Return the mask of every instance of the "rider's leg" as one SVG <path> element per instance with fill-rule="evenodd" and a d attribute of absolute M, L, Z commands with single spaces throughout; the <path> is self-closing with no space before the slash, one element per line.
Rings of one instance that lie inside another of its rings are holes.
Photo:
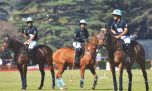
<path fill-rule="evenodd" d="M 32 62 L 32 57 L 34 53 L 33 52 L 34 47 L 38 44 L 37 43 L 36 41 L 31 41 L 33 42 L 29 43 L 28 50 L 28 54 L 31 60 L 30 61 L 30 65 L 34 64 L 35 66 L 34 59 Z"/>
<path fill-rule="evenodd" d="M 75 57 L 75 63 L 80 63 L 80 56 L 81 56 L 83 51 L 82 48 L 76 48 L 76 50 L 75 54 L 76 52 Z"/>
<path fill-rule="evenodd" d="M 130 51 L 131 47 L 129 43 L 127 43 L 126 46 L 126 54 L 127 52 L 129 56 L 130 55 Z"/>
<path fill-rule="evenodd" d="M 128 37 L 124 38 L 125 45 L 125 49 L 126 57 L 127 57 L 129 58 L 125 60 L 130 62 L 131 51 L 131 47 L 130 43 L 131 41 L 130 37 L 126 36 Z"/>
<path fill-rule="evenodd" d="M 34 49 L 34 48 L 37 44 L 37 42 L 35 41 L 31 41 L 33 42 L 29 43 L 28 50 L 30 56 L 32 56 L 32 52 L 33 54 L 32 49 Z"/>

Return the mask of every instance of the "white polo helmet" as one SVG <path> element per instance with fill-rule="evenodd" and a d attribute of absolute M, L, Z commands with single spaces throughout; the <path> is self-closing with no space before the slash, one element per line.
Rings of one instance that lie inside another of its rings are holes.
<path fill-rule="evenodd" d="M 33 22 L 34 20 L 30 17 L 28 17 L 26 21 L 27 22 Z"/>
<path fill-rule="evenodd" d="M 116 9 L 110 14 L 115 15 L 122 16 L 122 11 L 120 9 Z"/>
<path fill-rule="evenodd" d="M 83 20 L 80 20 L 79 24 L 87 24 L 86 20 L 82 19 Z"/>

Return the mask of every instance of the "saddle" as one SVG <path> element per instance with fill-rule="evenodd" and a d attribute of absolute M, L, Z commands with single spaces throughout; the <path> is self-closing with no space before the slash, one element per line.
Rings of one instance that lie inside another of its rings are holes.
<path fill-rule="evenodd" d="M 37 63 L 35 59 L 34 61 L 34 54 L 36 54 L 36 52 L 41 46 L 40 45 L 36 45 L 34 48 L 29 50 L 28 48 L 28 44 L 27 46 L 25 46 L 26 53 L 27 53 L 30 59 L 29 64 L 30 65 L 36 65 Z"/>

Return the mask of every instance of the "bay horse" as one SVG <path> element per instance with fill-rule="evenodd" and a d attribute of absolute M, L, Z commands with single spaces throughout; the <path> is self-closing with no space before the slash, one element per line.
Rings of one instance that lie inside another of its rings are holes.
<path fill-rule="evenodd" d="M 3 44 L 4 48 L 6 48 L 11 49 L 14 53 L 14 59 L 17 65 L 17 67 L 20 73 L 22 85 L 22 89 L 25 90 L 26 90 L 27 84 L 26 78 L 27 70 L 27 65 L 29 62 L 30 57 L 29 56 L 27 51 L 27 47 L 29 47 L 22 44 L 24 43 L 21 43 L 17 40 L 8 36 L 7 34 L 6 37 L 5 36 Z M 36 46 L 33 50 L 34 54 L 33 52 L 32 58 L 31 58 L 34 63 L 39 65 L 39 69 L 41 73 L 41 80 L 40 85 L 38 89 L 42 89 L 44 82 L 45 74 L 44 67 L 45 63 L 46 65 L 47 63 L 50 68 L 50 69 L 52 76 L 52 88 L 56 87 L 55 86 L 55 74 L 53 65 L 53 61 L 52 57 L 53 53 L 52 49 L 45 45 L 40 45 Z"/>
<path fill-rule="evenodd" d="M 117 84 L 115 70 L 116 65 L 119 69 L 119 90 L 122 91 L 123 89 L 122 81 L 123 81 L 122 77 L 123 73 L 123 67 L 126 66 L 126 68 L 128 75 L 129 80 L 128 85 L 128 91 L 131 91 L 132 85 L 132 74 L 131 69 L 133 62 L 134 62 L 138 63 L 142 71 L 143 75 L 145 81 L 146 91 L 150 90 L 149 89 L 147 74 L 145 67 L 145 52 L 143 46 L 141 44 L 134 40 L 132 40 L 131 45 L 131 51 L 130 62 L 128 62 L 125 55 L 126 55 L 125 52 L 122 47 L 122 42 L 121 42 L 117 39 L 115 37 L 112 33 L 108 27 L 104 27 L 106 28 L 103 28 L 101 32 L 98 35 L 101 41 L 102 46 L 105 46 L 107 50 L 108 54 L 109 64 L 110 62 L 110 68 L 112 73 L 113 79 L 114 90 L 117 91 L 118 87 L 117 89 Z"/>
<path fill-rule="evenodd" d="M 95 56 L 97 47 L 100 45 L 100 41 L 98 40 L 96 36 L 93 36 L 90 40 L 90 41 L 86 43 L 85 47 L 84 51 L 85 50 L 84 54 L 80 59 L 80 65 L 76 67 L 80 67 L 81 78 L 80 83 L 80 87 L 83 88 L 84 81 L 84 77 L 85 69 L 88 68 L 89 68 L 91 72 L 94 76 L 94 80 L 93 84 L 92 89 L 95 89 L 95 87 L 97 84 L 97 75 L 94 67 L 95 63 Z M 53 60 L 58 69 L 58 72 L 56 74 L 56 79 L 58 87 L 64 89 L 60 86 L 65 86 L 65 84 L 62 78 L 62 75 L 66 68 L 69 66 L 72 67 L 77 65 L 74 64 L 75 56 L 75 52 L 74 48 L 70 47 L 64 47 L 62 48 L 61 48 L 57 50 L 53 53 Z"/>

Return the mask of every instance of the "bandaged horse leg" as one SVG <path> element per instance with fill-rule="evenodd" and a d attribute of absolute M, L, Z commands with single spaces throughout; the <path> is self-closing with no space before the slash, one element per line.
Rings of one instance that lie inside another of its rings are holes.
<path fill-rule="evenodd" d="M 65 85 L 64 80 L 61 78 L 59 78 L 59 82 L 62 87 L 66 86 Z"/>
<path fill-rule="evenodd" d="M 64 89 L 65 85 L 64 80 L 62 78 L 62 73 L 64 72 L 64 68 L 66 67 L 60 67 L 59 70 L 56 75 L 56 83 L 58 88 L 60 89 Z"/>

